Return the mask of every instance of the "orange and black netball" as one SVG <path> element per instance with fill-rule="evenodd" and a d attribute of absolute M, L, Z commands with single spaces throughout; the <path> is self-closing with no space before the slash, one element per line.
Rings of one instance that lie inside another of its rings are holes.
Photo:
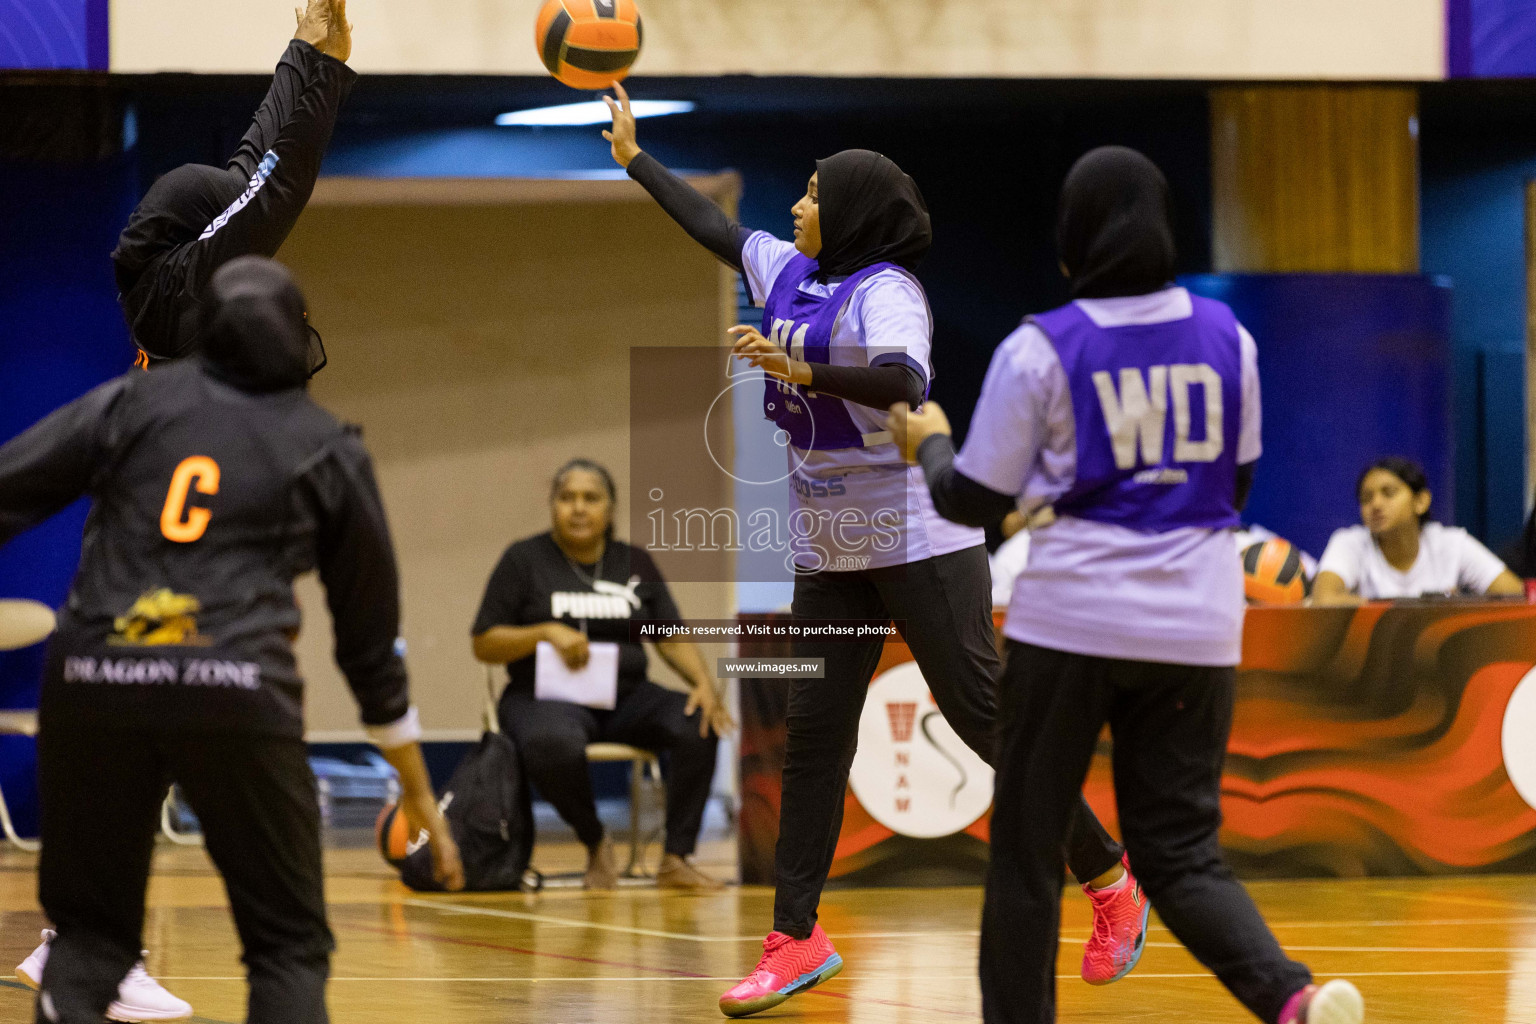
<path fill-rule="evenodd" d="M 608 88 L 625 77 L 639 55 L 642 39 L 641 20 L 634 0 L 548 0 L 540 11 L 536 24 L 536 42 L 543 64 L 556 79 L 574 88 L 597 90 Z"/>

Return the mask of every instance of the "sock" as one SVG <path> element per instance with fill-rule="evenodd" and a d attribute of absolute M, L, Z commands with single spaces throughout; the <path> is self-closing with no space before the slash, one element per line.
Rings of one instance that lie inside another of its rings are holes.
<path fill-rule="evenodd" d="M 1114 892 L 1124 888 L 1128 884 L 1130 876 L 1128 872 L 1124 872 L 1121 877 L 1114 882 L 1099 888 L 1095 888 L 1090 885 L 1090 891 L 1097 893 L 1101 893 Z"/>

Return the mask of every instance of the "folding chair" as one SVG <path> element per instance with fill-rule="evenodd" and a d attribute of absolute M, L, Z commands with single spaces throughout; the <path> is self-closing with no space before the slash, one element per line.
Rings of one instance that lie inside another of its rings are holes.
<path fill-rule="evenodd" d="M 36 737 L 38 733 L 38 718 L 36 710 L 9 710 L 0 712 L 0 734 Z M 2 791 L 0 791 L 0 827 L 3 831 L 5 839 L 22 851 L 33 852 L 40 850 L 41 845 L 38 840 L 25 839 L 19 836 L 15 829 Z"/>
<path fill-rule="evenodd" d="M 50 607 L 32 599 L 0 598 L 0 651 L 19 650 L 41 642 L 53 632 L 56 624 L 55 613 Z M 36 737 L 38 733 L 38 716 L 36 710 L 0 710 L 0 734 Z M 40 841 L 24 839 L 17 834 L 4 795 L 0 791 L 0 828 L 6 840 L 25 852 L 37 852 L 40 848 Z"/>

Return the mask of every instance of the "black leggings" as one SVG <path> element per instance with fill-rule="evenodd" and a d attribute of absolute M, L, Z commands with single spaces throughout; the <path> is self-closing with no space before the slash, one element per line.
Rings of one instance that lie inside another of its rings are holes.
<path fill-rule="evenodd" d="M 303 741 L 231 735 L 183 736 L 138 730 L 87 729 L 44 721 L 38 744 L 43 846 L 39 866 L 40 903 L 58 931 L 41 983 L 56 1016 L 37 1015 L 38 1024 L 97 1024 L 141 951 L 145 893 L 161 805 L 168 781 L 177 781 L 201 823 L 209 854 L 224 879 L 249 978 L 248 1024 L 326 1024 L 325 987 L 333 941 L 326 922 L 317 793 Z"/>
<path fill-rule="evenodd" d="M 1000 668 L 992 628 L 990 574 L 984 547 L 978 546 L 904 565 L 853 572 L 827 572 L 797 576 L 792 609 L 795 620 L 828 619 L 895 620 L 944 717 L 959 737 L 987 763 L 994 764 L 996 680 Z M 824 679 L 794 679 L 789 682 L 787 736 L 776 856 L 774 929 L 796 938 L 808 937 L 815 923 L 821 894 L 828 876 L 842 822 L 845 788 L 855 752 L 862 708 L 883 647 L 882 639 L 851 642 L 815 640 L 795 643 L 794 656 L 825 659 Z M 1123 854 L 1080 797 L 1064 852 L 1075 876 L 1084 882 L 1107 872 Z"/>
<path fill-rule="evenodd" d="M 1312 980 L 1307 967 L 1287 959 L 1247 894 L 1223 862 L 1218 843 L 1221 777 L 1233 706 L 1234 670 L 1099 658 L 1009 642 L 1001 696 L 999 754 L 980 953 L 984 1021 L 990 1024 L 1046 1024 L 1055 1020 L 1055 965 L 1058 942 L 1061 876 L 1057 844 L 1067 830 L 1103 724 L 1112 729 L 1114 783 L 1124 836 L 1141 886 L 1166 926 L 1249 1010 L 1264 1021 L 1275 1022 L 1286 1000 Z"/>
<path fill-rule="evenodd" d="M 718 740 L 712 731 L 704 737 L 699 736 L 699 711 L 685 718 L 686 695 L 645 681 L 619 697 L 613 711 L 597 710 L 562 701 L 539 700 L 525 691 L 507 689 L 498 708 L 503 731 L 514 737 L 529 778 L 588 848 L 595 847 L 605 834 L 598 818 L 585 753 L 585 745 L 598 741 L 627 743 L 659 753 L 666 751 L 666 853 L 687 856 L 694 852 L 715 769 Z"/>

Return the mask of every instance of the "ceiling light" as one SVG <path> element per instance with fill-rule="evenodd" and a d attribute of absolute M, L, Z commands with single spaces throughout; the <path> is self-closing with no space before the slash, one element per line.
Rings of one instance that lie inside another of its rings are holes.
<path fill-rule="evenodd" d="M 611 114 L 606 104 L 600 101 L 592 101 L 536 108 L 500 114 L 495 119 L 496 124 L 502 126 L 580 126 L 610 122 Z M 695 109 L 695 103 L 691 101 L 663 100 L 631 100 L 630 108 L 636 119 L 686 113 Z"/>

